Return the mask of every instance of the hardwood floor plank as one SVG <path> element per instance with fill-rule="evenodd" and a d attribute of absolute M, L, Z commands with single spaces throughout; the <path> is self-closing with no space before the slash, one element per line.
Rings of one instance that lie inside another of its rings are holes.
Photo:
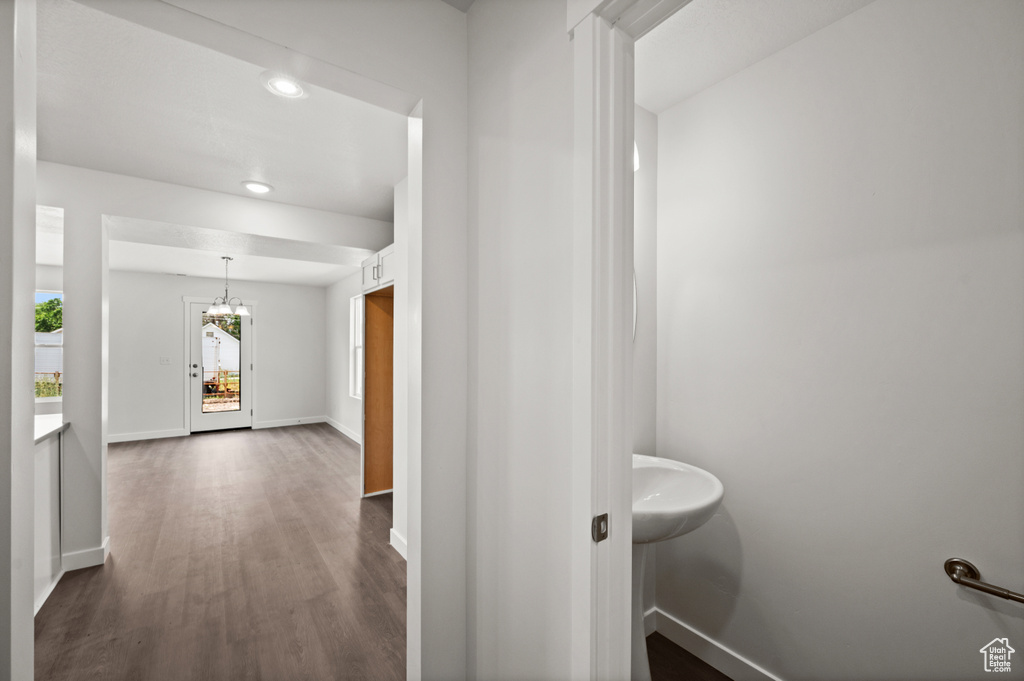
<path fill-rule="evenodd" d="M 284 428 L 197 434 L 189 437 L 110 445 L 108 457 L 109 503 L 112 553 L 105 566 L 68 573 L 36 617 L 36 679 L 50 681 L 141 679 L 145 681 L 184 680 L 357 679 L 389 680 L 405 678 L 405 563 L 388 544 L 391 521 L 391 495 L 359 500 L 359 447 L 323 423 Z"/>

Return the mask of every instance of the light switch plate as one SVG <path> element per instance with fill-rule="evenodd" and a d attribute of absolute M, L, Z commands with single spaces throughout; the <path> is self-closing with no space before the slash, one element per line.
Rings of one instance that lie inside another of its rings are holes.
<path fill-rule="evenodd" d="M 166 356 L 160 356 L 159 361 L 160 365 L 171 365 L 171 358 Z"/>

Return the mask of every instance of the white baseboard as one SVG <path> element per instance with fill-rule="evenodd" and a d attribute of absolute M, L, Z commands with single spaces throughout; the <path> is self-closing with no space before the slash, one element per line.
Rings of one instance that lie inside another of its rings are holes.
<path fill-rule="evenodd" d="M 190 431 L 184 429 L 173 429 L 169 430 L 153 431 L 134 433 L 108 434 L 107 443 L 113 443 L 177 437 L 188 436 Z"/>
<path fill-rule="evenodd" d="M 61 569 L 65 572 L 92 567 L 104 564 L 110 552 L 110 538 L 107 536 L 101 546 L 70 553 L 63 553 Z"/>
<path fill-rule="evenodd" d="M 252 425 L 252 430 L 289 426 L 303 424 L 323 423 L 327 421 L 327 416 L 315 416 L 313 417 L 306 417 L 265 421 L 254 421 Z"/>
<path fill-rule="evenodd" d="M 721 644 L 714 641 L 672 616 L 655 607 L 656 630 L 662 635 L 735 681 L 783 681 L 774 675 Z"/>
<path fill-rule="evenodd" d="M 357 444 L 361 444 L 361 435 L 338 421 L 330 417 L 327 417 L 326 422 L 334 428 L 351 439 Z"/>
<path fill-rule="evenodd" d="M 407 555 L 407 543 L 404 537 L 403 537 L 393 528 L 390 529 L 390 545 L 401 555 L 403 559 L 408 560 Z"/>
<path fill-rule="evenodd" d="M 44 591 L 40 595 L 36 600 L 34 607 L 34 616 L 38 614 L 39 611 L 65 573 L 65 570 L 62 569 Z"/>
<path fill-rule="evenodd" d="M 657 630 L 657 607 L 652 607 L 644 613 L 643 622 L 644 620 L 645 637 L 649 636 Z"/>

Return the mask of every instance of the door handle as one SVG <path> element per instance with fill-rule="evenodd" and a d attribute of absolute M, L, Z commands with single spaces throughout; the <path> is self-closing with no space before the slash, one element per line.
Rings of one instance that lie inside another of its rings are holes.
<path fill-rule="evenodd" d="M 193 372 L 192 375 L 192 377 L 198 377 L 198 372 Z"/>

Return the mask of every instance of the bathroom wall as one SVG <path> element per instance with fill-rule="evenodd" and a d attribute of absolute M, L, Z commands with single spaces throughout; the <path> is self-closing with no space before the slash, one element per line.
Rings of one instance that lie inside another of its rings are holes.
<path fill-rule="evenodd" d="M 659 115 L 657 443 L 659 454 L 694 463 L 720 476 L 726 491 L 722 510 L 703 528 L 657 549 L 659 627 L 741 678 L 769 678 L 746 661 L 781 679 L 963 679 L 983 677 L 981 647 L 1004 636 L 1020 651 L 1024 628 L 1020 606 L 955 586 L 941 568 L 952 555 L 968 558 L 993 582 L 1024 591 L 1024 427 L 1024 155 L 1024 2 L 879 0 Z"/>
<path fill-rule="evenodd" d="M 633 451 L 640 454 L 657 455 L 656 438 L 657 358 L 657 160 L 657 116 L 644 108 L 635 106 L 635 139 L 639 153 L 640 165 L 634 176 L 634 257 L 636 285 L 636 323 L 633 347 Z M 654 607 L 656 582 L 655 577 L 656 551 L 649 551 L 644 583 L 645 589 L 644 612 Z"/>
<path fill-rule="evenodd" d="M 362 275 L 360 271 L 326 288 L 326 366 L 327 380 L 326 411 L 328 423 L 358 442 L 362 440 L 362 400 L 350 396 L 349 352 L 350 348 L 350 299 L 361 294 Z"/>
<path fill-rule="evenodd" d="M 211 297 L 223 291 L 222 279 L 114 271 L 110 272 L 109 381 L 109 437 L 111 442 L 184 434 L 185 423 L 183 378 L 187 363 L 184 347 L 183 308 L 182 296 Z M 231 281 L 231 295 L 258 302 L 253 314 L 256 325 L 253 353 L 255 363 L 254 428 L 326 420 L 326 365 L 325 288 L 243 281 Z M 170 357 L 171 365 L 160 365 L 160 357 Z"/>
<path fill-rule="evenodd" d="M 640 166 L 634 174 L 634 268 L 636 283 L 636 322 L 633 346 L 633 421 L 633 452 L 657 456 L 656 440 L 657 332 L 656 318 L 657 284 L 657 195 L 658 120 L 656 115 L 639 106 L 635 106 L 635 141 L 639 152 Z"/>

